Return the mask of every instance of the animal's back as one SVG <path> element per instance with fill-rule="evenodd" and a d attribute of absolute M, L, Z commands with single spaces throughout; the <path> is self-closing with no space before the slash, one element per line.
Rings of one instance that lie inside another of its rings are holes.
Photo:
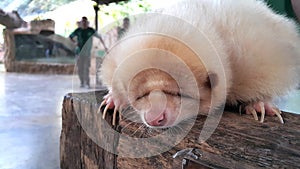
<path fill-rule="evenodd" d="M 128 91 L 128 87 L 130 80 L 129 72 L 134 70 L 133 65 L 141 66 L 137 63 L 140 57 L 124 65 L 126 59 L 131 57 L 136 53 L 148 49 L 166 50 L 173 54 L 181 50 L 180 46 L 171 48 L 169 47 L 175 39 L 181 42 L 195 52 L 203 64 L 205 68 L 191 68 L 195 76 L 199 72 L 205 75 L 213 72 L 219 79 L 212 89 L 204 89 L 211 91 L 213 97 L 213 101 L 205 103 L 204 107 L 214 108 L 224 103 L 233 104 L 240 102 L 247 104 L 246 109 L 246 113 L 260 112 L 263 114 L 261 121 L 264 119 L 264 114 L 277 115 L 281 119 L 280 112 L 270 103 L 273 98 L 287 93 L 291 89 L 298 85 L 299 81 L 300 50 L 298 49 L 300 46 L 299 36 L 297 31 L 296 24 L 284 17 L 276 14 L 269 9 L 263 2 L 254 0 L 245 0 L 241 1 L 233 0 L 184 0 L 175 5 L 165 9 L 160 10 L 156 15 L 150 15 L 153 17 L 142 17 L 138 18 L 115 49 L 111 50 L 109 57 L 105 58 L 102 68 L 102 79 L 111 91 L 110 97 L 118 104 L 117 109 L 129 103 L 127 99 Z M 142 61 L 148 66 L 160 62 L 171 68 L 173 72 L 181 72 L 180 68 L 167 63 L 166 59 L 162 57 L 161 60 L 156 59 L 151 61 L 151 57 L 148 57 L 149 61 Z M 156 38 L 149 36 L 151 33 L 169 39 L 170 43 L 167 41 L 161 41 Z M 203 82 L 198 81 L 200 85 L 198 88 L 203 90 Z M 120 78 L 113 81 L 115 74 Z M 115 71 L 123 66 L 122 71 Z M 182 54 L 178 58 L 186 58 Z M 154 52 L 155 56 L 160 52 Z M 143 96 L 148 97 L 147 93 Z M 222 94 L 226 91 L 225 95 Z"/>
<path fill-rule="evenodd" d="M 229 5 L 227 9 L 227 13 L 232 16 L 225 16 L 223 22 L 223 30 L 227 28 L 227 32 L 219 32 L 220 36 L 224 39 L 224 43 L 226 44 L 232 71 L 232 86 L 227 99 L 229 103 L 236 103 L 236 101 L 246 102 L 271 101 L 274 97 L 286 94 L 291 89 L 295 88 L 299 84 L 300 48 L 300 43 L 299 36 L 296 25 L 293 21 L 276 14 L 264 4 L 259 1 L 250 0 L 237 3 L 229 0 L 232 4 L 240 5 L 240 7 L 232 8 L 236 10 L 231 10 Z M 227 20 L 224 24 L 225 17 Z"/>
<path fill-rule="evenodd" d="M 227 102 L 233 104 L 239 102 L 252 102 L 260 100 L 270 100 L 274 97 L 285 94 L 299 83 L 300 43 L 296 25 L 293 21 L 276 14 L 261 1 L 255 0 L 245 0 L 241 1 L 231 0 L 216 0 L 212 1 L 206 0 L 197 1 L 189 0 L 175 6 L 162 12 L 179 17 L 193 25 L 205 33 L 211 32 L 216 33 L 222 43 L 226 53 L 225 55 L 220 55 L 220 57 L 226 57 L 223 61 L 227 61 L 230 65 L 232 80 L 231 78 L 232 85 L 228 91 Z M 211 42 L 214 43 L 214 38 Z"/>

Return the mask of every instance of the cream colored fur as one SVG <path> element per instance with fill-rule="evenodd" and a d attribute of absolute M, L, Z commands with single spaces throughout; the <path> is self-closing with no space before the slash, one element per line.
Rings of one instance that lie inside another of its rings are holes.
<path fill-rule="evenodd" d="M 300 56 L 300 42 L 295 23 L 288 19 L 273 12 L 261 1 L 251 0 L 184 0 L 176 5 L 165 9 L 159 10 L 158 14 L 148 14 L 152 17 L 139 16 L 132 24 L 129 31 L 120 43 L 113 47 L 105 59 L 101 69 L 103 82 L 112 92 L 113 98 L 119 106 L 129 104 L 128 97 L 128 89 L 131 78 L 144 66 L 153 66 L 160 65 L 173 72 L 179 77 L 184 76 L 182 67 L 176 66 L 164 58 L 159 50 L 167 51 L 183 60 L 192 70 L 198 84 L 201 98 L 204 87 L 201 86 L 207 73 L 212 72 L 219 78 L 216 86 L 203 97 L 212 94 L 212 105 L 208 105 L 204 110 L 211 106 L 216 107 L 224 103 L 233 104 L 240 102 L 270 101 L 275 97 L 285 94 L 299 84 Z M 187 77 L 186 76 L 184 90 L 192 95 L 193 91 L 189 91 L 192 86 L 188 84 L 188 78 L 191 82 L 194 77 Z M 159 51 L 147 52 L 154 57 L 136 57 L 143 54 L 145 49 L 156 49 Z M 190 60 L 189 55 L 202 60 L 199 62 Z M 176 41 L 180 42 L 173 46 L 171 42 Z M 130 59 L 134 55 L 135 59 Z M 188 57 L 185 53 L 189 53 Z"/>

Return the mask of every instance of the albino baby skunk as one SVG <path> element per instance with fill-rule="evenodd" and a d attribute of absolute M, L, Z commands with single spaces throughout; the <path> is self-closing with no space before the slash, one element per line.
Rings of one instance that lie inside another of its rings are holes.
<path fill-rule="evenodd" d="M 300 46 L 300 41 L 296 26 L 294 22 L 280 15 L 276 14 L 261 1 L 255 0 L 185 0 L 174 5 L 156 12 L 134 17 L 130 28 L 126 35 L 107 53 L 101 68 L 101 77 L 104 84 L 108 87 L 109 91 L 100 107 L 106 105 L 103 117 L 108 109 L 114 108 L 114 119 L 117 111 L 121 112 L 124 107 L 132 106 L 147 126 L 152 127 L 168 127 L 173 126 L 200 113 L 205 114 L 215 111 L 225 104 L 233 105 L 244 104 L 244 109 L 247 114 L 253 114 L 255 119 L 258 120 L 257 113 L 261 113 L 261 122 L 264 122 L 264 115 L 277 115 L 283 124 L 281 113 L 271 102 L 274 98 L 285 94 L 299 84 Z"/>

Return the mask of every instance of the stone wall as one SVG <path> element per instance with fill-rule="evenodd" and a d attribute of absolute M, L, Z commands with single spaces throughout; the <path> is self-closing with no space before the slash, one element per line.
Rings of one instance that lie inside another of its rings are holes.
<path fill-rule="evenodd" d="M 11 30 L 7 29 L 6 28 L 3 32 L 5 45 L 4 64 L 5 64 L 6 71 L 10 72 L 14 72 L 13 70 L 15 66 L 14 67 L 15 55 L 15 47 L 14 38 L 14 34 Z"/>
<path fill-rule="evenodd" d="M 62 63 L 58 63 L 38 62 L 22 60 L 21 61 L 16 58 L 17 51 L 16 40 L 15 35 L 34 35 L 37 39 L 42 35 L 36 35 L 43 31 L 49 31 L 54 33 L 54 29 L 55 23 L 51 20 L 45 20 L 41 21 L 34 21 L 30 22 L 30 29 L 24 29 L 22 30 L 18 29 L 16 30 L 6 29 L 3 31 L 5 43 L 5 49 L 4 60 L 5 68 L 7 72 L 12 72 L 35 73 L 58 74 L 73 74 L 75 69 L 75 64 L 67 63 L 68 64 Z M 61 44 L 62 48 L 66 50 L 69 54 L 73 52 L 72 49 L 70 49 L 62 43 L 54 41 L 54 43 Z M 38 42 L 43 42 L 47 43 L 51 42 L 52 38 L 46 39 L 46 37 L 35 41 Z M 32 51 L 38 47 L 32 46 Z M 19 50 L 18 54 L 22 55 L 22 51 Z M 44 45 L 43 43 L 39 43 L 35 45 Z M 38 53 L 33 51 L 32 53 L 35 53 L 38 57 Z M 44 55 L 44 49 L 41 54 Z M 22 44 L 17 45 L 22 47 Z"/>
<path fill-rule="evenodd" d="M 49 19 L 45 20 L 36 20 L 30 21 L 29 25 L 31 33 L 35 34 L 39 34 L 41 31 L 42 30 L 46 30 L 55 32 L 55 22 L 53 20 Z"/>
<path fill-rule="evenodd" d="M 73 64 L 69 64 L 51 63 L 47 63 L 28 62 L 20 61 L 16 61 L 11 64 L 12 68 L 6 71 L 9 72 L 28 73 L 34 74 L 36 73 L 55 74 L 71 74 L 76 73 L 75 65 Z"/>

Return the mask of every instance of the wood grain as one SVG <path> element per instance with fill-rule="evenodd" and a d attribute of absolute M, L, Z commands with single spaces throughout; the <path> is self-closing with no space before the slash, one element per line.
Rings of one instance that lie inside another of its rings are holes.
<path fill-rule="evenodd" d="M 68 94 L 65 98 L 63 104 L 61 143 L 61 168 L 99 168 L 103 169 L 110 168 L 128 169 L 137 168 L 157 169 L 174 168 L 234 168 L 238 169 L 243 168 L 300 168 L 300 116 L 295 114 L 283 113 L 285 124 L 280 124 L 277 117 L 266 117 L 265 122 L 261 123 L 254 121 L 252 117 L 248 115 L 243 115 L 233 112 L 224 112 L 221 120 L 218 126 L 209 139 L 201 143 L 197 140 L 201 131 L 206 118 L 205 116 L 198 116 L 191 130 L 182 132 L 187 132 L 185 137 L 181 139 L 175 134 L 170 138 L 159 137 L 165 130 L 150 130 L 139 123 L 134 123 L 128 119 L 124 119 L 115 127 L 108 129 L 106 124 L 101 118 L 101 114 L 96 113 L 102 97 L 107 91 L 98 91 L 94 92 L 78 94 Z M 130 158 L 146 150 L 150 153 L 155 153 L 160 147 L 157 146 L 170 147 L 168 151 L 150 157 Z M 191 156 L 184 154 L 174 159 L 172 156 L 177 152 L 189 148 L 194 148 L 194 153 L 198 158 L 196 159 Z M 132 146 L 132 138 L 138 139 L 143 138 L 152 138 L 154 135 L 157 138 L 149 142 Z M 110 142 L 107 147 L 99 146 L 98 141 Z M 109 112 L 106 120 L 109 124 L 112 119 L 112 112 Z M 172 145 L 170 143 L 179 138 L 178 144 Z M 89 122 L 90 129 L 84 129 L 87 122 Z M 98 133 L 92 136 L 88 133 Z M 110 148 L 113 152 L 105 151 Z M 113 153 L 118 153 L 123 155 L 116 155 Z M 113 129 L 117 133 L 111 132 Z"/>

